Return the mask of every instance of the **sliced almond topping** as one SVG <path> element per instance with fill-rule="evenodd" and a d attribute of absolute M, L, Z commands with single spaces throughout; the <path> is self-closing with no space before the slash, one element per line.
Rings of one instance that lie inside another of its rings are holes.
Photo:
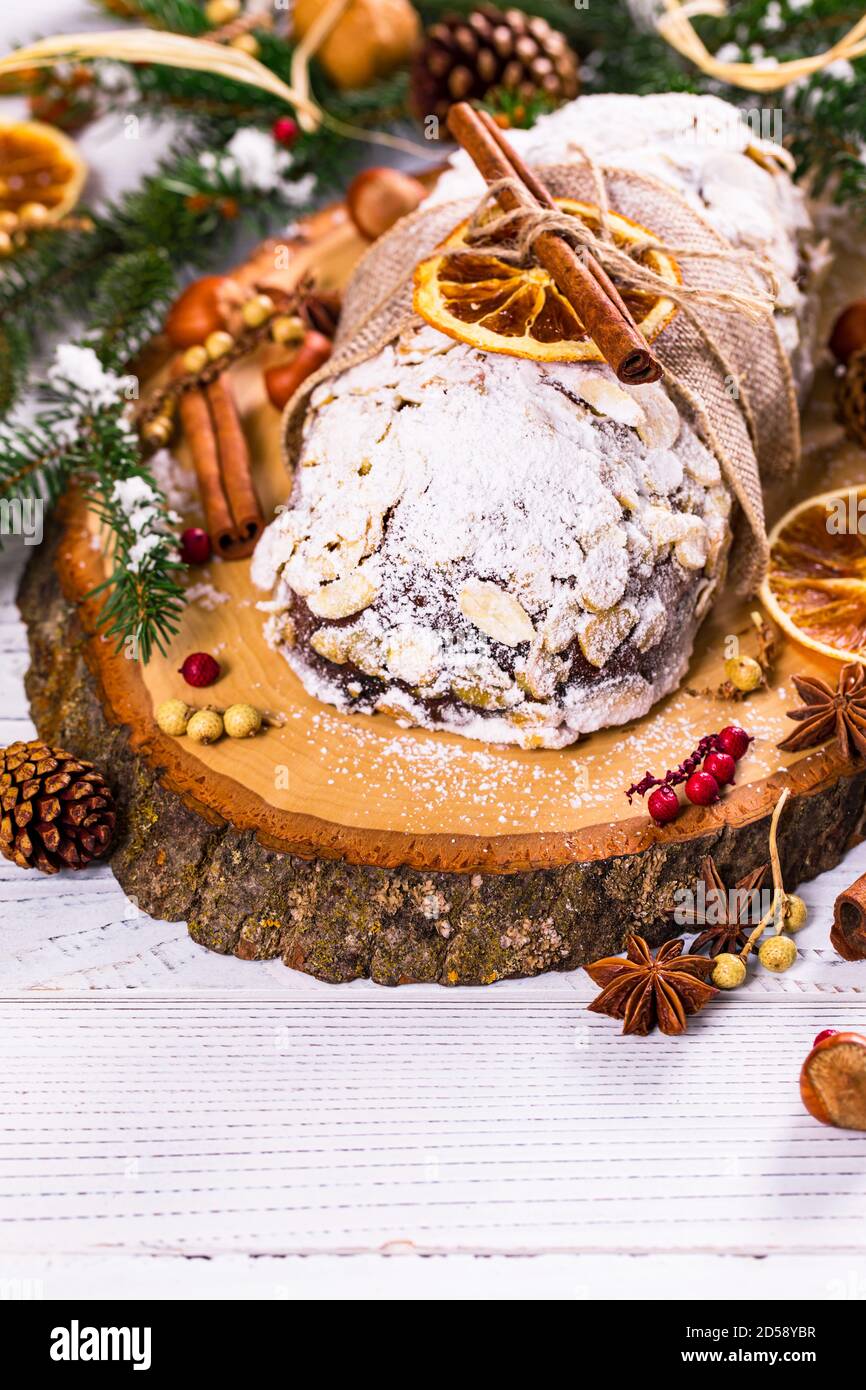
<path fill-rule="evenodd" d="M 346 576 L 322 587 L 307 597 L 307 602 L 310 609 L 316 616 L 333 620 L 350 616 L 366 608 L 376 597 L 377 589 L 359 569 Z"/>
<path fill-rule="evenodd" d="M 680 433 L 681 423 L 679 412 L 662 387 L 656 384 L 650 386 L 630 389 L 640 393 L 640 405 L 642 417 L 635 426 L 639 437 L 648 448 L 671 449 L 675 443 Z"/>
<path fill-rule="evenodd" d="M 350 631 L 347 647 L 348 658 L 365 673 L 380 679 L 385 679 L 387 675 L 385 663 L 385 642 L 382 637 L 360 626 Z"/>
<path fill-rule="evenodd" d="M 584 611 L 577 594 L 572 589 L 562 589 L 555 599 L 545 621 L 542 631 L 544 648 L 549 652 L 557 653 L 565 649 L 573 640 L 577 633 Z"/>
<path fill-rule="evenodd" d="M 721 486 L 712 489 L 707 496 L 704 508 L 705 512 L 715 514 L 726 518 L 730 516 L 732 508 L 732 497 L 725 487 Z"/>
<path fill-rule="evenodd" d="M 433 684 L 441 668 L 441 638 L 430 629 L 411 624 L 403 624 L 394 629 L 388 642 L 387 651 L 387 666 L 391 675 L 413 686 L 421 687 Z"/>
<path fill-rule="evenodd" d="M 521 689 L 538 701 L 549 700 L 555 695 L 557 688 L 566 681 L 569 671 L 569 663 L 544 650 L 537 638 L 522 670 L 516 673 L 516 680 Z"/>
<path fill-rule="evenodd" d="M 637 612 L 630 604 L 622 604 L 605 613 L 588 616 L 583 623 L 578 635 L 579 643 L 585 657 L 590 664 L 600 669 L 604 666 L 635 625 L 637 621 Z"/>
<path fill-rule="evenodd" d="M 534 631 L 532 621 L 516 598 L 492 583 L 478 580 L 466 582 L 460 594 L 459 605 L 462 613 L 474 626 L 495 641 L 514 647 L 533 639 Z"/>
<path fill-rule="evenodd" d="M 490 659 L 482 656 L 467 658 L 462 672 L 452 680 L 451 689 L 455 697 L 467 704 L 482 709 L 505 709 L 519 702 L 522 694 L 506 672 Z"/>
<path fill-rule="evenodd" d="M 649 598 L 644 605 L 637 625 L 632 632 L 632 641 L 639 651 L 645 652 L 657 645 L 665 633 L 668 619 L 666 610 L 660 599 L 654 595 Z"/>
<path fill-rule="evenodd" d="M 721 470 L 717 459 L 696 437 L 689 441 L 688 447 L 681 454 L 682 460 L 686 473 L 697 482 L 705 487 L 711 487 L 719 483 L 721 476 Z"/>
<path fill-rule="evenodd" d="M 639 465 L 645 487 L 649 492 L 661 495 L 667 495 L 674 492 L 681 486 L 683 479 L 683 465 L 678 456 L 670 449 L 653 448 L 648 450 L 646 455 Z"/>
<path fill-rule="evenodd" d="M 704 518 L 707 547 L 707 555 L 706 566 L 710 574 L 717 574 L 726 555 L 726 548 L 730 535 L 730 528 L 725 518 L 716 514 L 712 514 Z"/>
<path fill-rule="evenodd" d="M 310 646 L 319 655 L 325 659 L 336 664 L 344 664 L 348 659 L 348 643 L 350 635 L 346 629 L 340 628 L 328 628 L 324 627 L 316 630 L 310 638 Z"/>
<path fill-rule="evenodd" d="M 599 414 L 607 417 L 618 423 L 639 429 L 643 418 L 643 406 L 615 381 L 600 374 L 592 374 L 578 377 L 568 383 L 584 401 Z"/>
<path fill-rule="evenodd" d="M 682 515 L 660 506 L 650 506 L 644 511 L 641 520 L 651 543 L 656 551 L 661 550 L 683 537 L 687 530 Z"/>
<path fill-rule="evenodd" d="M 676 543 L 674 547 L 674 555 L 683 568 L 691 570 L 701 570 L 706 563 L 708 552 L 707 538 L 704 525 L 698 517 L 690 518 L 692 524 L 683 536 Z"/>
<path fill-rule="evenodd" d="M 629 557 L 625 547 L 626 537 L 622 530 L 614 536 L 606 539 L 588 551 L 583 567 L 578 578 L 577 589 L 584 607 L 596 612 L 608 611 L 622 598 L 629 576 Z"/>
<path fill-rule="evenodd" d="M 298 594 L 305 597 L 314 592 L 319 586 L 341 578 L 346 566 L 346 559 L 352 552 L 346 551 L 339 537 L 333 536 L 329 532 L 324 537 L 320 534 L 309 536 L 296 547 L 292 556 L 283 568 L 282 575 L 291 588 Z"/>
<path fill-rule="evenodd" d="M 398 691 L 390 691 L 378 699 L 374 707 L 376 712 L 386 715 L 401 724 L 411 727 L 417 726 L 417 718 L 411 706 Z"/>

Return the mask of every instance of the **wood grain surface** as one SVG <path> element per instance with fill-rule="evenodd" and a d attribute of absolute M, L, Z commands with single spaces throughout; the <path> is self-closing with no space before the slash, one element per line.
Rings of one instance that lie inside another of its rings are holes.
<path fill-rule="evenodd" d="M 146 668 L 96 637 L 89 654 L 111 719 L 129 726 L 132 750 L 162 771 L 162 782 L 209 814 L 254 831 L 264 845 L 306 857 L 324 856 L 381 868 L 505 872 L 591 862 L 754 822 L 767 815 L 784 784 L 801 795 L 826 789 L 845 768 L 825 750 L 796 758 L 779 756 L 775 745 L 791 728 L 784 714 L 792 702 L 791 673 L 808 670 L 835 679 L 836 664 L 786 642 L 782 646 L 772 687 L 738 706 L 679 691 L 629 726 L 600 731 L 568 750 L 530 751 L 474 743 L 444 732 L 400 728 L 387 716 L 344 715 L 309 696 L 281 657 L 266 646 L 248 561 L 216 562 L 191 574 L 191 582 L 210 584 L 219 599 L 191 602 L 165 659 L 157 654 Z M 689 807 L 673 826 L 657 828 L 623 792 L 645 769 L 675 766 L 704 733 L 733 718 L 742 720 L 757 737 L 732 791 L 713 809 Z M 261 370 L 282 353 L 268 346 L 235 368 L 231 375 L 254 460 L 255 478 L 267 517 L 286 500 L 290 482 L 281 459 L 279 414 L 265 400 Z M 225 707 L 238 700 L 251 701 L 281 723 L 253 741 L 223 740 L 207 748 L 160 734 L 152 713 L 160 702 L 174 696 Z M 343 284 L 364 247 L 339 205 L 302 224 L 309 242 L 278 277 L 284 287 L 311 271 L 326 290 Z M 796 494 L 859 482 L 863 455 L 827 432 L 830 380 L 824 378 L 803 424 L 811 461 L 798 481 Z M 701 691 L 717 687 L 734 638 L 748 654 L 755 646 L 749 615 L 755 604 L 722 604 L 703 627 L 685 686 Z M 74 508 L 57 556 L 65 595 L 75 606 L 105 576 L 93 522 Z M 213 653 L 223 665 L 223 676 L 204 694 L 189 690 L 177 671 L 186 654 L 200 649 Z M 88 630 L 95 628 L 95 606 L 78 609 Z M 188 452 L 181 441 L 176 452 L 189 467 Z M 775 500 L 778 508 L 790 499 L 790 489 Z M 201 522 L 194 511 L 184 521 Z"/>

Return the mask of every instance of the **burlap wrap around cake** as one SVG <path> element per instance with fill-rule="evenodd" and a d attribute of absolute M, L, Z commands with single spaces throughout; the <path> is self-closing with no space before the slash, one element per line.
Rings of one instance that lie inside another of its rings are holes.
<path fill-rule="evenodd" d="M 312 693 L 347 710 L 380 711 L 404 721 L 526 747 L 561 747 L 585 733 L 640 716 L 683 678 L 698 624 L 725 578 L 743 592 L 755 587 L 767 559 L 761 481 L 795 469 L 799 453 L 798 390 L 808 372 L 810 227 L 802 203 L 774 149 L 761 146 L 724 104 L 710 98 L 586 98 L 540 123 L 521 148 L 554 195 L 608 206 L 649 230 L 675 259 L 690 295 L 653 345 L 666 373 L 656 385 L 624 388 L 604 362 L 544 363 L 477 351 L 422 323 L 412 310 L 412 272 L 478 204 L 481 186 L 458 167 L 441 180 L 437 195 L 368 251 L 349 285 L 334 355 L 291 402 L 286 414 L 286 456 L 294 478 L 289 504 L 265 534 L 254 561 L 254 578 L 267 590 L 268 634 Z M 780 284 L 776 314 L 715 307 L 727 295 L 765 297 L 767 261 Z M 635 122 L 630 137 L 621 112 L 625 105 Z"/>

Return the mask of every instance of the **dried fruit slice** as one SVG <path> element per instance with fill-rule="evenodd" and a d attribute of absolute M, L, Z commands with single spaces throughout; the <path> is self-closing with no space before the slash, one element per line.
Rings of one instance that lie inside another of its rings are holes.
<path fill-rule="evenodd" d="M 772 619 L 792 638 L 815 652 L 843 661 L 861 661 L 866 655 L 866 488 L 850 488 L 820 495 L 803 501 L 782 517 L 771 533 L 769 569 L 761 591 L 763 602 Z"/>
<path fill-rule="evenodd" d="M 56 221 L 69 212 L 78 200 L 86 177 L 86 167 L 72 142 L 55 127 L 39 122 L 23 122 L 12 124 L 0 124 L 0 211 L 19 213 L 23 206 L 35 203 L 47 209 L 49 221 Z"/>
<path fill-rule="evenodd" d="M 414 306 L 417 313 L 442 333 L 484 351 L 546 361 L 605 360 L 578 317 L 543 267 L 515 265 L 485 251 L 482 241 L 473 253 L 452 254 L 467 247 L 468 219 L 451 233 L 434 256 L 420 263 L 415 272 Z M 677 307 L 669 300 L 623 290 L 623 296 L 647 342 L 653 341 L 674 316 Z M 619 214 L 610 213 L 610 225 L 616 243 L 624 246 L 641 242 L 652 233 Z M 652 249 L 642 255 L 643 262 L 671 284 L 681 283 L 679 268 L 672 258 Z M 593 226 L 598 226 L 598 207 L 569 199 L 556 199 L 559 208 Z"/>

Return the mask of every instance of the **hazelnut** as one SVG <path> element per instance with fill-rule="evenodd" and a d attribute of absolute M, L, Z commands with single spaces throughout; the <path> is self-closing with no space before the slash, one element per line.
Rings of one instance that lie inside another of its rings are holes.
<path fill-rule="evenodd" d="M 860 298 L 848 305 L 837 318 L 829 342 L 830 349 L 839 363 L 847 364 L 853 354 L 866 345 L 866 300 Z"/>
<path fill-rule="evenodd" d="M 403 217 L 415 210 L 427 195 L 427 191 L 418 180 L 398 170 L 385 167 L 364 170 L 354 178 L 347 192 L 346 205 L 350 216 L 361 236 L 372 242 L 381 236 Z"/>
<path fill-rule="evenodd" d="M 176 299 L 165 320 L 165 331 L 172 345 L 179 349 L 190 349 L 202 343 L 208 335 L 223 327 L 223 317 L 220 305 L 220 297 L 226 284 L 226 276 L 208 275 L 190 284 Z"/>

